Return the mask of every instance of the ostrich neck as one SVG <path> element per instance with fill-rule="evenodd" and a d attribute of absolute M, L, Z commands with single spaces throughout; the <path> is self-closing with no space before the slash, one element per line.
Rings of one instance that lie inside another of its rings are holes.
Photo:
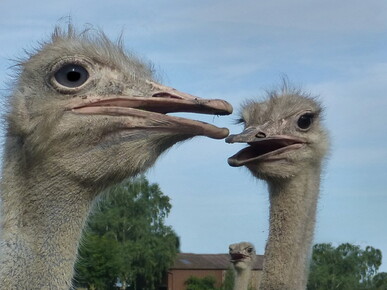
<path fill-rule="evenodd" d="M 73 274 L 73 267 L 76 259 L 79 240 L 92 202 L 91 194 L 86 193 L 75 183 L 58 173 L 49 175 L 44 168 L 33 168 L 26 173 L 20 174 L 13 163 L 9 161 L 4 168 L 1 187 L 1 238 L 2 242 L 0 248 L 0 289 L 67 289 L 71 287 L 71 281 Z"/>
<path fill-rule="evenodd" d="M 246 269 L 236 270 L 236 274 L 234 284 L 234 290 L 247 290 L 248 288 L 251 275 L 251 269 L 249 268 Z"/>
<path fill-rule="evenodd" d="M 298 175 L 288 179 L 278 182 L 278 180 L 269 182 L 270 200 L 270 223 L 269 238 L 266 247 L 262 282 L 260 289 L 265 290 L 283 289 L 302 290 L 306 288 L 311 250 L 315 221 L 316 211 L 319 189 L 321 168 L 306 168 Z"/>

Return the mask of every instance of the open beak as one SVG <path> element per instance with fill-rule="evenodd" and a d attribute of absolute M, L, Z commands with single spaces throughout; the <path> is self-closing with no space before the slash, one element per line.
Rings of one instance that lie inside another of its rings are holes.
<path fill-rule="evenodd" d="M 231 258 L 231 260 L 229 260 L 233 263 L 236 263 L 248 257 L 248 256 L 245 255 L 241 253 L 232 253 L 234 254 L 230 254 Z"/>
<path fill-rule="evenodd" d="M 126 122 L 125 126 L 129 129 L 170 130 L 176 131 L 180 133 L 194 136 L 199 135 L 207 136 L 211 138 L 220 139 L 225 138 L 229 133 L 228 128 L 219 128 L 210 124 L 198 121 L 172 116 L 167 116 L 166 113 L 185 112 L 218 115 L 227 115 L 232 113 L 232 106 L 224 100 L 216 99 L 202 99 L 177 90 L 151 81 L 147 81 L 151 88 L 149 96 L 112 96 L 96 97 L 90 96 L 81 100 L 72 100 L 67 109 L 78 114 L 121 116 L 130 116 L 135 118 Z"/>
<path fill-rule="evenodd" d="M 268 161 L 272 159 L 272 161 L 281 159 L 280 154 L 282 153 L 301 148 L 306 142 L 300 138 L 286 135 L 277 135 L 266 137 L 257 137 L 258 131 L 253 128 L 249 128 L 239 134 L 231 135 L 225 139 L 227 143 L 247 143 L 249 146 L 241 150 L 237 153 L 229 158 L 228 159 L 229 166 L 237 167 L 245 165 L 252 162 Z"/>

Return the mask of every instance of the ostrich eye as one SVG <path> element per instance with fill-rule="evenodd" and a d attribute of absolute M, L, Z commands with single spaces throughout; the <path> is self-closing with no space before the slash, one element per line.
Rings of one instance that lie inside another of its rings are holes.
<path fill-rule="evenodd" d="M 250 253 L 252 253 L 253 249 L 252 248 L 248 248 L 247 252 Z"/>
<path fill-rule="evenodd" d="M 307 113 L 300 116 L 297 122 L 298 127 L 301 129 L 308 129 L 311 125 L 313 121 L 314 116 L 315 115 L 311 113 Z"/>
<path fill-rule="evenodd" d="M 55 79 L 59 84 L 69 88 L 75 88 L 80 86 L 85 83 L 88 79 L 89 78 L 89 74 L 87 70 L 82 66 L 77 64 L 67 64 L 58 69 L 54 75 Z"/>

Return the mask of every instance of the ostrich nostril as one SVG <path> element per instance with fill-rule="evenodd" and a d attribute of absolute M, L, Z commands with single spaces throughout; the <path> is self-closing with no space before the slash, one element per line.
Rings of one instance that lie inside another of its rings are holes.
<path fill-rule="evenodd" d="M 158 93 L 154 93 L 152 96 L 152 97 L 163 98 L 167 98 L 182 99 L 181 97 L 177 96 L 174 95 L 167 92 L 156 92 Z"/>
<path fill-rule="evenodd" d="M 264 132 L 260 131 L 261 132 L 258 132 L 255 136 L 258 138 L 266 138 L 266 134 Z"/>

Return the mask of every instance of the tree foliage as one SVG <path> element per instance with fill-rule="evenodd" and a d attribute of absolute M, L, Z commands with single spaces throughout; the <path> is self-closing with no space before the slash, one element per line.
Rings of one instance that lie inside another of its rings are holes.
<path fill-rule="evenodd" d="M 221 290 L 233 290 L 234 288 L 235 275 L 235 271 L 230 267 L 231 268 L 227 269 L 224 280 L 222 285 Z"/>
<path fill-rule="evenodd" d="M 104 200 L 100 202 L 95 212 L 91 215 L 88 228 L 84 234 L 84 238 L 79 250 L 80 257 L 76 266 L 76 275 L 75 279 L 77 283 L 96 289 L 110 289 L 118 280 L 123 284 L 122 288 L 129 287 L 129 289 L 155 289 L 164 274 L 173 262 L 179 246 L 178 237 L 170 226 L 166 226 L 164 222 L 170 211 L 171 207 L 168 197 L 163 194 L 157 184 L 151 184 L 142 176 L 113 187 L 108 191 Z"/>
<path fill-rule="evenodd" d="M 234 288 L 235 275 L 235 271 L 230 267 L 226 272 L 224 279 L 221 286 L 218 289 L 215 285 L 216 283 L 216 279 L 212 276 L 206 276 L 202 278 L 197 277 L 193 276 L 186 280 L 185 284 L 186 286 L 186 290 L 233 290 Z M 252 290 L 254 289 L 250 286 L 248 290 Z"/>
<path fill-rule="evenodd" d="M 382 287 L 386 281 L 385 276 L 377 273 L 381 264 L 382 256 L 381 251 L 370 246 L 368 246 L 363 250 L 358 246 L 347 243 L 342 244 L 335 248 L 330 244 L 322 243 L 324 244 L 316 244 L 313 248 L 311 267 L 307 290 L 339 289 L 341 290 L 372 289 L 387 289 L 387 288 L 375 288 L 376 283 Z"/>
<path fill-rule="evenodd" d="M 373 286 L 375 290 L 386 290 L 387 288 L 387 273 L 383 272 L 375 275 L 373 279 Z"/>
<path fill-rule="evenodd" d="M 199 278 L 194 276 L 192 276 L 185 282 L 186 288 L 186 290 L 216 290 L 215 283 L 216 283 L 216 279 L 212 276 L 207 276 L 203 278 Z"/>

